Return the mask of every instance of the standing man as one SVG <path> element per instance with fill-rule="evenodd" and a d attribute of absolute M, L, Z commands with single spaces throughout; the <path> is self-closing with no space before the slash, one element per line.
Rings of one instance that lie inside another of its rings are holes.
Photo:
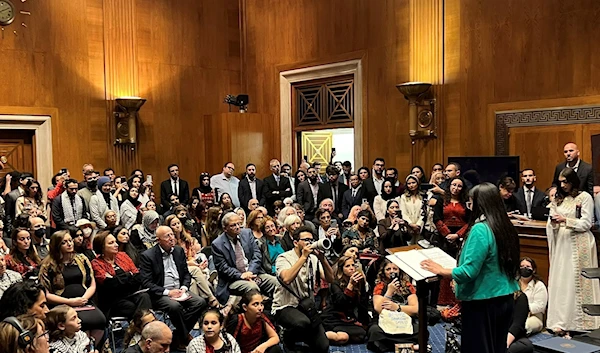
<path fill-rule="evenodd" d="M 585 162 L 580 159 L 580 152 L 577 145 L 571 142 L 564 145 L 563 151 L 565 158 L 565 162 L 560 163 L 556 166 L 553 179 L 553 185 L 556 185 L 560 186 L 558 179 L 560 173 L 563 169 L 570 168 L 576 172 L 580 182 L 580 191 L 587 191 L 593 198 L 594 192 L 593 194 L 594 175 L 592 165 Z"/>
<path fill-rule="evenodd" d="M 246 167 L 246 176 L 239 182 L 238 193 L 238 198 L 241 205 L 244 209 L 247 214 L 250 212 L 249 207 L 249 201 L 252 199 L 259 199 L 259 204 L 264 206 L 265 202 L 263 188 L 263 181 L 257 178 L 256 177 L 256 167 L 253 163 L 249 163 Z"/>
<path fill-rule="evenodd" d="M 84 188 L 82 188 L 78 191 L 78 195 L 82 197 L 85 203 L 86 210 L 89 210 L 90 202 L 92 196 L 96 194 L 97 188 L 98 176 L 98 172 L 91 170 L 93 171 L 86 172 L 85 179 L 86 184 Z"/>
<path fill-rule="evenodd" d="M 283 177 L 287 177 L 290 181 L 290 183 L 292 191 L 292 198 L 295 200 L 294 196 L 296 192 L 295 189 L 295 179 L 292 175 L 292 168 L 290 164 L 286 163 L 281 166 L 281 174 Z"/>
<path fill-rule="evenodd" d="M 350 211 L 353 206 L 361 206 L 365 197 L 364 192 L 361 181 L 358 175 L 352 174 L 350 177 L 351 188 L 344 192 L 342 203 L 342 208 L 343 220 L 347 219 Z"/>
<path fill-rule="evenodd" d="M 78 184 L 76 180 L 72 179 L 69 179 L 64 182 L 66 190 L 53 200 L 52 205 L 52 217 L 56 225 L 56 230 L 67 230 L 71 227 L 74 227 L 77 221 L 81 219 L 85 219 L 89 218 L 85 203 L 82 197 L 77 194 L 78 190 Z"/>
<path fill-rule="evenodd" d="M 87 184 L 86 183 L 86 179 L 85 181 L 86 174 L 95 170 L 93 165 L 88 163 L 87 163 L 83 165 L 82 170 L 83 182 L 82 180 L 79 184 L 78 182 L 78 188 L 81 189 L 85 188 Z"/>
<path fill-rule="evenodd" d="M 216 291 L 216 297 L 222 305 L 228 302 L 230 294 L 241 295 L 253 289 L 260 290 L 263 295 L 272 297 L 277 281 L 275 277 L 265 273 L 262 269 L 262 254 L 251 230 L 247 228 L 242 230 L 242 223 L 240 217 L 236 214 L 231 212 L 224 215 L 222 221 L 223 233 L 213 241 L 211 246 L 214 263 L 219 275 L 219 280 Z"/>
<path fill-rule="evenodd" d="M 373 205 L 373 201 L 376 196 L 381 194 L 382 184 L 383 186 L 384 179 L 385 159 L 379 157 L 374 160 L 372 169 L 372 173 L 370 177 L 363 181 L 362 187 L 365 189 L 365 197 L 371 206 Z"/>
<path fill-rule="evenodd" d="M 521 178 L 523 186 L 513 195 L 517 201 L 517 206 L 521 214 L 532 218 L 532 209 L 543 205 L 545 197 L 545 193 L 539 190 L 535 186 L 536 180 L 535 170 L 528 168 L 521 171 Z"/>
<path fill-rule="evenodd" d="M 282 201 L 286 198 L 292 196 L 292 192 L 289 178 L 280 176 L 280 162 L 276 159 L 272 159 L 270 162 L 270 167 L 272 174 L 264 179 L 264 188 L 266 204 L 266 207 L 270 215 L 274 215 L 274 208 L 273 203 L 278 200 Z"/>
<path fill-rule="evenodd" d="M 213 175 L 210 180 L 210 185 L 213 190 L 215 190 L 216 200 L 216 204 L 218 204 L 220 196 L 224 193 L 228 193 L 230 195 L 232 202 L 235 207 L 240 207 L 240 201 L 238 195 L 238 190 L 240 181 L 237 177 L 233 176 L 235 169 L 235 165 L 231 162 L 225 163 L 221 174 Z"/>
<path fill-rule="evenodd" d="M 297 198 L 297 202 L 302 205 L 306 215 L 306 219 L 312 220 L 314 217 L 317 209 L 318 201 L 318 191 L 319 189 L 318 176 L 317 172 L 315 168 L 309 167 L 307 173 L 308 176 L 306 180 L 298 185 L 298 189 L 296 194 Z"/>
<path fill-rule="evenodd" d="M 319 184 L 318 199 L 319 204 L 323 199 L 332 199 L 334 206 L 334 212 L 337 218 L 342 218 L 342 201 L 344 193 L 349 188 L 343 184 L 338 181 L 339 176 L 339 172 L 336 167 L 331 165 L 326 168 L 326 172 L 328 180 L 327 183 Z"/>
<path fill-rule="evenodd" d="M 114 170 L 114 169 L 110 168 L 106 168 L 103 172 L 103 175 L 109 177 L 111 182 L 115 182 L 114 181 L 116 177 Z"/>
<path fill-rule="evenodd" d="M 349 187 L 350 187 L 350 177 L 352 173 L 352 165 L 350 161 L 344 161 L 341 166 L 342 166 L 342 170 L 340 175 L 340 179 L 339 181 Z"/>
<path fill-rule="evenodd" d="M 30 173 L 21 173 L 18 178 L 18 186 L 7 194 L 5 198 L 6 203 L 5 206 L 5 215 L 4 230 L 6 235 L 9 235 L 12 230 L 12 223 L 16 216 L 16 200 L 21 196 L 25 195 L 25 187 L 28 181 L 33 179 L 33 175 Z"/>
<path fill-rule="evenodd" d="M 189 185 L 187 181 L 180 179 L 179 174 L 179 168 L 177 164 L 172 164 L 168 166 L 168 171 L 171 177 L 161 183 L 161 204 L 164 209 L 168 209 L 169 205 L 169 195 L 174 194 L 178 196 L 180 203 L 188 205 L 189 197 L 190 193 L 189 189 Z"/>
<path fill-rule="evenodd" d="M 188 290 L 191 282 L 191 276 L 188 269 L 186 253 L 181 247 L 177 246 L 174 234 L 170 227 L 160 226 L 155 230 L 158 242 L 155 246 L 143 252 L 140 257 L 140 275 L 143 287 L 148 288 L 155 310 L 166 311 L 176 329 L 175 334 L 175 345 L 178 350 L 185 350 L 185 346 L 189 343 L 189 333 L 193 328 L 206 306 L 206 301 Z"/>
<path fill-rule="evenodd" d="M 311 353 L 325 353 L 329 351 L 329 342 L 322 324 L 315 326 L 305 314 L 298 309 L 299 300 L 296 296 L 303 298 L 314 298 L 314 291 L 319 285 L 319 278 L 329 283 L 333 283 L 333 271 L 323 253 L 313 248 L 314 237 L 309 228 L 302 226 L 293 233 L 294 248 L 278 256 L 276 260 L 276 271 L 281 280 L 286 286 L 278 283 L 275 291 L 272 312 L 277 322 L 286 329 L 282 340 L 287 351 L 294 350 L 295 344 L 297 340 L 303 341 L 308 344 Z M 294 291 L 295 295 L 289 291 Z"/>
<path fill-rule="evenodd" d="M 394 167 L 385 170 L 385 175 L 387 179 L 391 179 L 395 188 L 396 188 L 396 193 L 397 195 L 401 195 L 404 191 L 404 186 L 398 179 L 398 170 Z"/>

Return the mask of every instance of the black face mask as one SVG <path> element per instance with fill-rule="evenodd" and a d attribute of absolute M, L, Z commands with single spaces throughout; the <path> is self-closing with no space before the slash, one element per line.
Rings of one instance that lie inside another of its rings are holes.
<path fill-rule="evenodd" d="M 93 180 L 88 182 L 87 183 L 87 187 L 90 189 L 95 189 L 97 186 L 97 180 Z"/>
<path fill-rule="evenodd" d="M 41 229 L 36 229 L 34 232 L 35 236 L 40 239 L 44 237 L 46 233 L 46 229 L 44 228 L 39 228 Z"/>
<path fill-rule="evenodd" d="M 528 278 L 532 276 L 533 274 L 533 269 L 524 267 L 526 268 L 520 268 L 519 272 L 521 277 Z"/>

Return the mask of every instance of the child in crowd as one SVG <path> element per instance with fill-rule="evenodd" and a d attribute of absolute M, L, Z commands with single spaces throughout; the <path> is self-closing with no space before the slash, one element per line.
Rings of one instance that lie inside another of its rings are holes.
<path fill-rule="evenodd" d="M 203 314 L 202 321 L 202 330 L 203 334 L 191 340 L 186 351 L 188 353 L 241 353 L 240 348 L 233 336 L 225 332 L 221 332 L 224 321 L 224 316 L 218 311 L 214 309 L 210 309 Z"/>
<path fill-rule="evenodd" d="M 47 315 L 47 327 L 50 337 L 50 353 L 70 353 L 74 352 L 91 353 L 99 353 L 95 350 L 93 340 L 90 340 L 86 334 L 81 329 L 81 322 L 76 311 L 71 307 L 67 305 L 59 305 L 52 309 Z"/>
<path fill-rule="evenodd" d="M 144 327 L 149 323 L 157 320 L 157 319 L 154 313 L 151 309 L 141 309 L 136 311 L 133 317 L 125 334 L 123 342 L 125 344 L 128 346 L 134 346 L 138 344 L 142 337 L 141 333 Z"/>

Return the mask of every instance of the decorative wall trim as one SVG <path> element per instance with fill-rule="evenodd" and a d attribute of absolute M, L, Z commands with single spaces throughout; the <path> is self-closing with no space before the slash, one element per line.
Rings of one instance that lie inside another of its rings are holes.
<path fill-rule="evenodd" d="M 36 177 L 44 191 L 50 186 L 49 182 L 54 175 L 53 160 L 52 135 L 51 116 L 37 116 L 15 115 L 0 115 L 0 129 L 13 130 L 34 130 L 34 157 L 36 168 Z"/>
<path fill-rule="evenodd" d="M 508 155 L 508 130 L 510 127 L 541 126 L 569 124 L 577 124 L 600 123 L 600 104 L 590 105 L 567 107 L 558 107 L 539 109 L 499 111 L 495 112 L 496 125 L 495 130 L 495 137 L 496 141 L 495 152 L 496 155 Z"/>
<path fill-rule="evenodd" d="M 281 161 L 293 161 L 293 145 L 294 138 L 292 128 L 292 100 L 291 87 L 293 83 L 323 78 L 352 74 L 354 77 L 354 99 L 355 103 L 354 126 L 354 165 L 358 166 L 363 164 L 363 107 L 362 103 L 363 95 L 363 79 L 362 60 L 358 59 L 298 69 L 291 70 L 280 72 L 280 122 L 281 144 Z"/>

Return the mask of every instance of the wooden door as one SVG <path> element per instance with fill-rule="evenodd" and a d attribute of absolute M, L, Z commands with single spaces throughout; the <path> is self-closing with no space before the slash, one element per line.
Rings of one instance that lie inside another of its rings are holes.
<path fill-rule="evenodd" d="M 30 172 L 36 175 L 34 155 L 34 130 L 14 130 L 8 129 L 6 130 L 0 130 L 0 156 L 5 156 L 8 160 L 3 170 L 0 171 L 0 177 L 4 177 L 8 173 L 13 171 L 24 172 Z"/>

